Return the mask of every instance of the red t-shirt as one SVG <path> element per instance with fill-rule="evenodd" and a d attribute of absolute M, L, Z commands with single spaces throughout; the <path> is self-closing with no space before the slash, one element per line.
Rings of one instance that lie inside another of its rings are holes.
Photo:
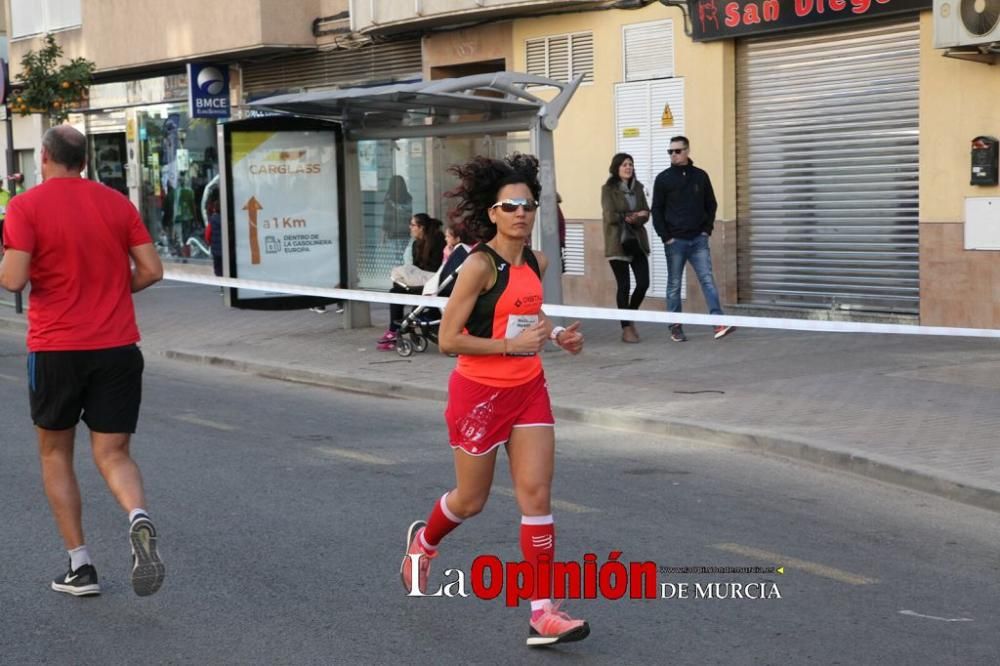
<path fill-rule="evenodd" d="M 152 242 L 136 209 L 126 197 L 106 186 L 81 178 L 53 178 L 9 201 L 3 232 L 4 248 L 31 253 L 29 280 L 31 284 L 27 342 L 29 351 L 96 350 L 133 344 L 140 339 L 131 296 L 131 271 L 129 248 Z"/>

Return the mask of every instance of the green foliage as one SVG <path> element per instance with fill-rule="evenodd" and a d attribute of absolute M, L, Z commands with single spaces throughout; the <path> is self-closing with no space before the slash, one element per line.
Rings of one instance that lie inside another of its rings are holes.
<path fill-rule="evenodd" d="M 33 113 L 43 113 L 49 116 L 54 123 L 61 123 L 71 111 L 79 107 L 87 97 L 95 64 L 83 58 L 75 58 L 68 63 L 60 66 L 58 61 L 64 53 L 52 34 L 46 34 L 43 48 L 37 51 L 30 51 L 22 58 L 21 65 L 22 70 L 8 99 L 10 110 L 23 116 Z"/>

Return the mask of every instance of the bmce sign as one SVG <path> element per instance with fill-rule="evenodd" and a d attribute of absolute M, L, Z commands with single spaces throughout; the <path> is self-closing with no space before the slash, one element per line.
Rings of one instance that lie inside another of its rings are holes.
<path fill-rule="evenodd" d="M 189 95 L 189 117 L 194 118 L 226 118 L 230 117 L 229 92 L 229 81 L 228 66 L 220 64 L 204 63 L 188 63 L 187 67 Z"/>

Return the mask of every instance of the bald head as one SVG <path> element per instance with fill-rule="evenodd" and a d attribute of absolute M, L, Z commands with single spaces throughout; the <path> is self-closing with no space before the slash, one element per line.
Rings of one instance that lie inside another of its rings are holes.
<path fill-rule="evenodd" d="M 86 163 L 86 137 L 76 129 L 68 125 L 59 125 L 46 131 L 43 137 L 42 146 L 51 161 L 70 170 L 82 171 Z"/>

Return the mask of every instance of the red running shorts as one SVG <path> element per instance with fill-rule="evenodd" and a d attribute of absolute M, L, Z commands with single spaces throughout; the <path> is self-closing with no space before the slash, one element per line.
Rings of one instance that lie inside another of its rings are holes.
<path fill-rule="evenodd" d="M 453 371 L 449 381 L 448 403 L 445 412 L 445 419 L 448 426 L 450 445 L 472 455 L 484 455 L 508 441 L 514 427 L 555 426 L 544 373 L 539 373 L 536 377 L 521 385 L 506 388 L 483 385 Z"/>

